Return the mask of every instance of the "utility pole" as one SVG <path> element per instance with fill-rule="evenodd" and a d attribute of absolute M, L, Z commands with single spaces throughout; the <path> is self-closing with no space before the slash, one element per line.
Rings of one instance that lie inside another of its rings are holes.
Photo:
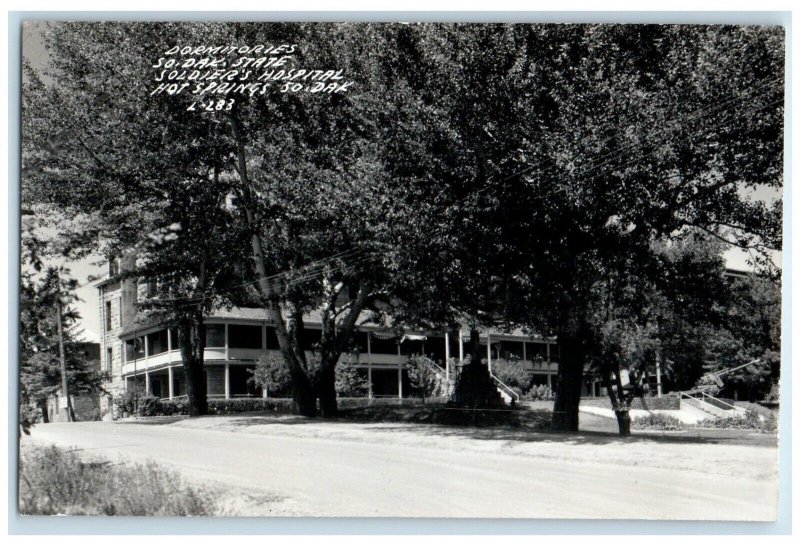
<path fill-rule="evenodd" d="M 60 275 L 58 281 L 56 300 L 57 326 L 61 380 L 61 392 L 66 401 L 67 420 L 70 422 L 74 421 L 72 411 L 68 388 L 68 383 L 65 354 L 62 318 L 63 312 L 62 307 L 61 294 Z M 59 404 L 62 402 L 59 399 Z"/>

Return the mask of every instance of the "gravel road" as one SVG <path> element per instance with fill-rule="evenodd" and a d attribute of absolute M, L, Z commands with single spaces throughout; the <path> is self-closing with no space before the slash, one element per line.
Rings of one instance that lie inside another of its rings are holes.
<path fill-rule="evenodd" d="M 84 456 L 119 461 L 155 461 L 178 471 L 189 480 L 219 491 L 226 515 L 245 515 L 574 518 L 774 520 L 777 502 L 777 447 L 771 446 L 642 439 L 621 440 L 605 435 L 518 434 L 466 429 L 457 430 L 415 425 L 335 423 L 234 416 L 206 418 L 155 424 L 91 422 L 38 425 L 22 442 L 79 448 Z"/>

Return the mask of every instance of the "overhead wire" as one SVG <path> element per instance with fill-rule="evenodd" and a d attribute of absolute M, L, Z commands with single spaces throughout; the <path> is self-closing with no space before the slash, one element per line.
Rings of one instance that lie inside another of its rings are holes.
<path fill-rule="evenodd" d="M 682 123 L 686 123 L 718 113 L 731 114 L 736 117 L 742 113 L 752 114 L 782 102 L 783 98 L 767 103 L 756 109 L 746 109 L 736 112 L 732 110 L 737 104 L 747 100 L 758 100 L 766 97 L 777 83 L 782 83 L 782 78 L 775 77 L 747 90 L 737 97 L 732 97 L 716 104 L 698 108 L 680 118 L 675 118 L 667 122 L 665 126 L 649 132 L 635 142 L 614 149 L 592 158 L 579 172 L 568 175 L 574 180 L 590 181 L 608 173 L 602 171 L 586 179 L 587 174 L 606 166 L 611 166 L 615 170 L 632 165 L 657 152 L 659 147 L 636 156 L 621 165 L 611 165 L 612 161 L 623 157 L 626 151 L 639 147 L 655 145 L 647 139 L 655 136 L 668 134 L 680 128 Z M 335 260 L 350 259 L 349 263 L 327 268 L 329 272 L 341 272 L 371 260 L 374 256 L 364 255 L 361 249 L 349 249 L 324 258 L 317 259 L 302 266 L 275 273 L 268 276 L 229 287 L 224 292 L 204 291 L 203 296 L 213 296 L 234 295 L 234 289 L 268 282 L 273 290 L 280 285 L 288 287 L 322 278 L 326 273 L 325 267 Z M 544 163 L 540 161 L 503 178 L 497 182 L 502 183 L 531 172 Z M 536 198 L 543 199 L 566 191 L 568 187 L 561 187 Z M 466 196 L 465 199 L 486 192 L 492 185 L 488 184 Z M 715 129 L 731 120 L 726 119 L 704 129 Z M 543 175 L 558 168 L 551 164 L 542 173 Z M 540 180 L 548 180 L 547 177 L 539 177 Z M 187 299 L 199 299 L 195 296 Z M 668 143 L 662 140 L 661 145 Z M 609 142 L 611 137 L 604 141 Z"/>

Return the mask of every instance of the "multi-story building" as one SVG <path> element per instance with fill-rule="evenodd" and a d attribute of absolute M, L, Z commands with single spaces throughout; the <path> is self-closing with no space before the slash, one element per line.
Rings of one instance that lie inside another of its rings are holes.
<path fill-rule="evenodd" d="M 113 415 L 112 396 L 135 390 L 152 396 L 169 399 L 185 395 L 185 382 L 176 332 L 159 324 L 147 322 L 137 310 L 139 300 L 146 296 L 149 287 L 130 278 L 119 277 L 120 271 L 134 265 L 123 259 L 110 261 L 107 277 L 98 282 L 101 322 L 101 365 L 110 378 L 105 388 L 110 394 L 101 402 L 105 417 Z M 468 331 L 408 331 L 399 336 L 396 332 L 370 325 L 359 325 L 355 336 L 354 351 L 346 356 L 367 380 L 369 397 L 407 397 L 412 392 L 405 364 L 412 354 L 425 354 L 441 365 L 443 374 L 452 376 L 451 363 L 461 362 L 468 351 Z M 261 354 L 278 353 L 278 344 L 273 325 L 263 309 L 251 308 L 216 309 L 206 319 L 206 345 L 204 357 L 209 398 L 259 397 L 267 396 L 248 379 Z M 518 330 L 513 332 L 487 331 L 480 337 L 490 371 L 494 360 L 512 358 L 533 375 L 533 384 L 553 388 L 558 368 L 558 346 L 555 340 L 530 337 Z M 310 313 L 305 319 L 305 333 L 309 347 L 319 339 L 322 330 L 319 314 Z"/>

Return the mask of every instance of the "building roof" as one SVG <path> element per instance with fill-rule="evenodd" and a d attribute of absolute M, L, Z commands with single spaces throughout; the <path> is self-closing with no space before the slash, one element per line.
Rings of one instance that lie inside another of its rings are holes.
<path fill-rule="evenodd" d="M 271 322 L 265 310 L 261 308 L 231 307 L 233 308 L 216 308 L 206 318 L 207 322 L 212 322 L 216 319 L 229 319 Z M 139 312 L 134 321 L 123 329 L 118 337 L 125 337 L 140 332 L 144 332 L 158 327 L 161 321 L 156 315 Z M 505 331 L 495 328 L 489 330 L 490 335 L 536 338 L 538 336 L 529 336 L 520 328 L 515 328 L 509 331 Z M 321 311 L 317 309 L 304 314 L 304 321 L 307 326 L 319 326 L 322 322 Z M 360 322 L 358 326 L 366 326 L 372 328 L 381 329 L 381 325 L 366 324 L 366 318 Z M 413 329 L 406 329 L 410 331 L 417 331 Z M 482 331 L 483 338 L 486 332 Z M 382 327 L 389 330 L 389 327 Z"/>

